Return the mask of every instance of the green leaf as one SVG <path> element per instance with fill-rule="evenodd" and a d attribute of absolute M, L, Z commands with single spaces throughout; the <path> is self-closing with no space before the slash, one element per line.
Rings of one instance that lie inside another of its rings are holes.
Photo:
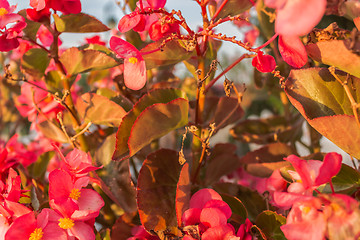
<path fill-rule="evenodd" d="M 24 30 L 23 28 L 23 31 L 25 35 L 25 37 L 27 37 L 31 39 L 36 41 L 36 37 L 39 27 L 40 29 L 41 23 L 32 21 L 27 18 L 27 16 L 26 9 L 19 11 L 18 14 L 25 18 L 26 26 Z"/>
<path fill-rule="evenodd" d="M 156 231 L 163 231 L 171 227 L 177 227 L 177 220 L 175 208 L 175 200 L 176 198 L 177 186 L 182 168 L 179 162 L 179 157 L 177 152 L 169 149 L 161 149 L 151 154 L 150 154 L 144 162 L 142 167 L 139 173 L 137 191 L 137 201 L 140 219 L 143 226 L 149 231 L 151 230 Z"/>
<path fill-rule="evenodd" d="M 252 1 L 236 0 L 228 0 L 226 4 L 225 4 L 223 8 L 220 12 L 216 19 L 224 18 L 228 16 L 234 16 L 242 13 L 246 11 L 252 7 L 253 6 L 251 2 Z M 222 3 L 222 1 L 219 2 Z"/>
<path fill-rule="evenodd" d="M 84 93 L 77 101 L 76 105 L 79 113 L 82 119 L 86 119 L 84 120 L 96 124 L 101 124 L 113 127 L 118 127 L 126 113 L 126 112 L 121 106 L 105 97 L 94 93 Z"/>
<path fill-rule="evenodd" d="M 61 78 L 61 76 L 59 72 L 55 70 L 51 70 L 53 71 L 49 71 L 45 76 L 45 79 L 46 85 L 48 88 L 50 90 L 54 92 L 61 92 L 63 87 L 63 82 Z"/>
<path fill-rule="evenodd" d="M 159 48 L 163 41 L 159 41 L 152 43 L 148 44 L 146 47 L 141 50 L 142 55 L 145 61 L 147 69 L 151 69 L 156 67 L 174 64 L 180 62 L 189 58 L 193 55 L 193 49 L 191 48 L 186 49 L 185 45 L 190 43 L 188 42 L 179 40 L 178 42 L 174 40 L 169 42 L 160 50 Z"/>
<path fill-rule="evenodd" d="M 260 195 L 255 191 L 253 191 L 250 189 L 237 184 L 229 183 L 218 183 L 213 186 L 216 191 L 221 194 L 224 193 L 228 194 L 237 198 L 243 203 L 248 213 L 248 217 L 251 221 L 255 220 L 258 215 L 263 211 L 268 209 L 268 205 L 267 204 L 261 195 Z"/>
<path fill-rule="evenodd" d="M 210 157 L 207 163 L 205 178 L 205 185 L 211 185 L 219 180 L 223 176 L 231 173 L 239 167 L 239 159 L 236 154 L 236 146 L 227 142 L 226 144 L 218 144 L 212 149 Z"/>
<path fill-rule="evenodd" d="M 248 213 L 243 203 L 236 197 L 232 196 L 228 194 L 223 193 L 222 195 L 221 193 L 222 200 L 228 204 L 232 211 L 232 217 L 233 219 L 235 214 L 241 217 L 242 223 L 248 218 Z"/>
<path fill-rule="evenodd" d="M 37 126 L 42 133 L 43 133 L 45 137 L 61 143 L 68 143 L 68 140 L 66 136 L 62 130 L 56 125 L 53 122 L 49 121 L 43 121 L 45 122 L 38 123 Z"/>
<path fill-rule="evenodd" d="M 254 176 L 261 177 L 265 178 L 270 177 L 273 171 L 290 165 L 291 164 L 283 159 L 292 154 L 296 154 L 295 150 L 286 144 L 282 143 L 272 143 L 262 147 L 259 149 L 249 152 L 243 157 L 241 158 L 240 162 L 245 164 L 245 170 Z"/>
<path fill-rule="evenodd" d="M 332 182 L 335 192 L 345 191 L 350 194 L 352 194 L 354 190 L 358 188 L 360 185 L 360 173 L 355 169 L 343 163 L 340 171 L 336 176 L 332 178 Z M 332 192 L 330 187 L 328 183 L 325 188 L 322 192 L 326 192 L 330 193 Z"/>
<path fill-rule="evenodd" d="M 60 18 L 57 14 L 53 14 L 54 19 L 56 27 L 59 32 L 82 33 L 102 32 L 110 30 L 109 28 L 100 21 L 94 17 L 83 13 L 80 13 L 76 14 L 70 14 L 62 15 Z"/>
<path fill-rule="evenodd" d="M 234 138 L 243 142 L 250 143 L 265 144 L 279 141 L 284 143 L 294 141 L 300 139 L 302 135 L 302 130 L 301 126 L 303 122 L 302 118 L 298 116 L 293 116 L 290 122 L 285 117 L 281 116 L 275 116 L 264 119 L 247 119 L 240 122 L 234 127 L 231 129 L 230 133 Z"/>
<path fill-rule="evenodd" d="M 111 160 L 112 154 L 115 148 L 115 133 L 106 138 L 100 147 L 96 150 L 94 158 L 99 165 L 103 165 L 103 168 L 97 171 L 99 177 L 100 177 L 104 184 L 101 185 L 102 190 L 117 204 L 127 213 L 132 213 L 136 211 L 136 193 L 135 188 L 132 182 L 131 177 L 129 170 L 129 161 L 125 161 L 117 162 Z"/>
<path fill-rule="evenodd" d="M 157 103 L 150 106 L 143 111 L 137 118 L 132 127 L 128 142 L 129 151 L 130 157 L 132 156 L 144 147 L 149 144 L 154 140 L 159 138 L 165 135 L 169 132 L 178 128 L 185 126 L 188 122 L 188 112 L 189 106 L 187 100 L 183 98 L 179 98 L 167 103 Z"/>
<path fill-rule="evenodd" d="M 47 52 L 45 50 L 38 48 L 33 48 L 29 50 L 23 55 L 23 56 L 21 60 L 21 66 L 24 71 L 32 76 L 37 79 L 39 79 L 44 76 L 45 71 L 48 66 L 50 62 L 50 59 Z"/>
<path fill-rule="evenodd" d="M 286 218 L 283 216 L 271 211 L 265 211 L 258 215 L 256 219 L 255 223 L 262 231 L 266 236 L 268 239 L 279 240 L 286 240 L 286 239 L 283 233 L 280 228 L 280 226 L 284 225 L 286 222 Z"/>
<path fill-rule="evenodd" d="M 339 40 L 321 41 L 313 44 L 309 44 L 306 46 L 306 50 L 309 56 L 316 61 L 332 66 L 334 66 L 356 77 L 360 78 L 360 67 L 359 69 L 360 61 L 360 56 L 356 52 L 351 49 L 352 41 L 350 38 L 345 40 Z"/>
<path fill-rule="evenodd" d="M 50 152 L 46 152 L 40 155 L 35 163 L 30 166 L 32 166 L 31 171 L 32 169 L 31 173 L 33 178 L 38 178 L 43 177 L 47 169 L 48 164 L 50 160 L 54 155 L 55 153 L 52 151 L 48 151 Z"/>
<path fill-rule="evenodd" d="M 133 109 L 128 112 L 124 117 L 121 123 L 117 132 L 116 148 L 113 156 L 113 160 L 123 159 L 128 157 L 129 148 L 128 143 L 131 134 L 132 128 L 135 122 L 142 112 L 149 107 L 155 104 L 161 103 L 165 104 L 177 99 L 181 98 L 186 99 L 186 94 L 180 90 L 176 89 L 167 88 L 165 89 L 156 89 L 146 94 L 135 104 Z M 162 110 L 168 108 L 172 109 L 184 106 L 183 100 L 177 100 L 174 106 L 168 107 L 162 106 L 164 107 L 156 107 L 149 113 L 152 114 L 160 108 Z M 137 125 L 135 134 L 141 133 L 139 129 L 143 126 Z M 161 116 L 163 120 L 171 120 L 171 118 L 163 118 L 166 116 Z M 132 140 L 132 144 L 136 142 L 138 138 L 136 137 Z M 155 125 L 160 125 L 162 124 L 156 123 Z M 144 141 L 148 141 L 145 138 Z M 185 116 L 181 117 L 184 119 Z M 145 124 L 148 125 L 148 123 Z M 131 152 L 134 153 L 134 151 Z"/>
<path fill-rule="evenodd" d="M 68 49 L 61 55 L 60 60 L 64 66 L 67 72 L 67 74 L 72 75 L 80 73 L 92 71 L 105 69 L 117 66 L 118 62 L 113 58 L 102 52 L 95 50 L 90 49 L 86 50 L 80 50 L 74 47 Z"/>
<path fill-rule="evenodd" d="M 328 69 L 320 68 L 310 68 L 301 70 L 292 70 L 285 84 L 285 91 L 290 101 L 304 117 L 314 129 L 327 138 L 353 157 L 360 158 L 360 145 L 353 143 L 360 141 L 360 129 L 353 115 L 352 107 L 350 102 L 343 87 L 330 73 Z M 349 91 L 356 102 L 360 102 L 360 79 L 353 77 L 348 82 Z M 346 74 L 339 72 L 335 72 L 342 81 L 346 81 Z"/>

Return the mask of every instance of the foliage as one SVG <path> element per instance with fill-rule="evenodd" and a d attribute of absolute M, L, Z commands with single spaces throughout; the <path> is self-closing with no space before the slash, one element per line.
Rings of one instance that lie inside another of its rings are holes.
<path fill-rule="evenodd" d="M 202 25 L 193 29 L 180 11 L 168 9 L 165 0 L 139 0 L 119 1 L 119 6 L 126 12 L 116 27 L 107 26 L 95 17 L 83 12 L 81 0 L 29 0 L 29 8 L 18 11 L 5 0 L 0 2 L 0 57 L 2 75 L 0 85 L 0 239 L 80 239 L 129 239 L 239 240 L 246 239 L 356 239 L 360 236 L 359 188 L 360 130 L 359 110 L 360 106 L 360 8 L 356 1 L 234 0 L 197 0 L 190 3 L 199 7 Z M 93 33 L 78 46 L 69 47 L 61 41 L 64 33 Z M 243 32 L 244 38 L 223 34 L 222 25 L 231 24 Z M 218 53 L 227 43 L 240 50 L 221 58 Z M 328 153 L 324 152 L 323 136 L 339 147 Z M 186 73 L 176 70 L 182 62 L 186 67 Z M 230 79 L 228 72 L 233 69 L 238 77 Z M 241 80 L 252 69 L 248 83 Z"/>

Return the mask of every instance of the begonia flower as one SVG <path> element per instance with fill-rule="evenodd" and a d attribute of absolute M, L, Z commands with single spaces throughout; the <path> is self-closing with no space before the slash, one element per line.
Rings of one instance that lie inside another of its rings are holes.
<path fill-rule="evenodd" d="M 124 58 L 124 80 L 125 86 L 133 90 L 138 90 L 144 87 L 147 79 L 145 62 L 140 52 L 134 46 L 122 39 L 114 36 L 110 40 L 110 48 L 116 53 L 119 58 Z"/>
<path fill-rule="evenodd" d="M 95 240 L 95 236 L 93 228 L 93 224 L 90 224 L 81 219 L 76 218 L 78 217 L 64 215 L 61 213 L 54 211 L 49 214 L 48 221 L 50 223 L 55 223 L 62 229 L 66 232 L 67 238 L 68 239 L 89 240 Z"/>
<path fill-rule="evenodd" d="M 291 66 L 296 68 L 300 68 L 306 64 L 308 60 L 308 58 L 306 50 L 304 46 L 299 37 L 295 36 L 280 35 L 278 41 L 279 52 L 284 60 L 286 62 Z"/>
<path fill-rule="evenodd" d="M 101 208 L 104 206 L 104 202 L 100 195 L 95 191 L 91 189 L 84 189 L 83 187 L 87 186 L 89 179 L 85 177 L 73 181 L 70 174 L 65 171 L 61 170 L 53 170 L 49 175 L 49 190 L 50 206 L 55 210 L 63 215 L 79 220 L 85 221 L 97 217 Z"/>
<path fill-rule="evenodd" d="M 312 195 L 314 190 L 321 185 L 326 183 L 331 182 L 331 178 L 333 177 L 340 171 L 342 162 L 342 156 L 334 152 L 326 154 L 323 161 L 315 160 L 304 160 L 294 155 L 291 155 L 285 159 L 291 163 L 295 170 L 296 171 L 289 171 L 295 182 L 291 183 L 288 188 L 288 192 L 274 192 L 274 202 L 277 206 L 285 208 L 290 208 L 294 202 L 298 201 L 302 199 L 310 199 Z"/>
<path fill-rule="evenodd" d="M 81 12 L 81 4 L 80 0 L 49 0 L 49 7 L 57 11 L 59 11 L 63 13 L 64 14 L 76 14 Z"/>
<path fill-rule="evenodd" d="M 34 211 L 19 217 L 15 220 L 8 230 L 5 236 L 5 240 L 22 240 L 26 239 L 37 240 L 67 240 L 68 238 L 66 232 L 62 229 L 59 226 L 56 222 L 49 222 L 49 214 L 55 214 L 49 209 L 43 209 L 41 213 L 35 218 Z"/>
<path fill-rule="evenodd" d="M 312 198 L 304 201 L 295 202 L 287 218 L 286 224 L 280 227 L 284 234 L 287 239 L 292 240 L 320 240 L 325 239 L 326 224 L 326 220 L 324 215 L 321 210 L 322 204 L 320 200 L 316 198 Z"/>
<path fill-rule="evenodd" d="M 294 36 L 301 36 L 305 35 L 311 31 L 320 21 L 325 12 L 326 8 L 327 0 L 265 0 L 264 2 L 268 7 L 276 9 L 275 32 L 281 35 Z"/>
<path fill-rule="evenodd" d="M 272 72 L 274 69 L 275 71 L 276 63 L 274 57 L 273 57 L 270 55 L 264 55 L 263 52 L 259 51 L 252 61 L 252 65 L 259 71 L 264 73 L 265 72 Z"/>
<path fill-rule="evenodd" d="M 48 92 L 45 91 L 46 87 L 45 82 L 34 82 L 34 84 L 38 86 L 44 88 L 42 89 L 38 88 L 31 85 L 25 82 L 21 87 L 21 95 L 17 99 L 18 103 L 16 106 L 18 110 L 22 116 L 27 117 L 30 122 L 36 122 L 40 123 L 46 120 L 46 118 L 50 119 L 54 119 L 58 113 L 64 109 L 58 102 L 54 101 L 53 97 L 48 95 Z M 39 108 L 42 112 L 42 114 L 37 113 Z"/>
<path fill-rule="evenodd" d="M 104 46 L 107 44 L 105 42 L 101 40 L 99 35 L 95 35 L 95 36 L 89 38 L 85 38 L 86 43 L 91 44 L 96 44 Z"/>
<path fill-rule="evenodd" d="M 152 24 L 150 27 L 149 31 L 149 35 L 151 40 L 156 41 L 168 36 L 172 33 L 179 32 L 179 24 L 177 23 L 169 23 L 163 22 L 163 19 L 160 19 Z"/>
<path fill-rule="evenodd" d="M 18 14 L 12 13 L 16 9 L 15 5 L 10 6 L 7 0 L 0 0 L 0 30 L 1 28 L 0 35 L 0 51 L 9 51 L 18 47 L 19 43 L 18 36 L 20 36 L 22 31 L 26 26 L 25 19 Z"/>

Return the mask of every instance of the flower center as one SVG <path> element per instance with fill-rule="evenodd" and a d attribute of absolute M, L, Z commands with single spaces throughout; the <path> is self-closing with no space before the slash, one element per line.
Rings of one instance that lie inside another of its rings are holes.
<path fill-rule="evenodd" d="M 43 233 L 42 228 L 36 228 L 30 235 L 29 240 L 42 240 L 43 237 Z"/>
<path fill-rule="evenodd" d="M 5 8 L 0 8 L 0 16 L 6 15 L 8 12 Z"/>
<path fill-rule="evenodd" d="M 69 197 L 75 200 L 78 200 L 80 198 L 81 194 L 80 190 L 75 188 L 73 189 L 72 189 L 70 194 Z"/>
<path fill-rule="evenodd" d="M 74 225 L 74 221 L 72 219 L 68 218 L 60 218 L 59 220 L 59 224 L 58 224 L 60 228 L 64 229 L 68 229 L 73 227 Z"/>
<path fill-rule="evenodd" d="M 138 62 L 137 58 L 136 57 L 132 57 L 128 59 L 130 63 L 134 64 Z"/>

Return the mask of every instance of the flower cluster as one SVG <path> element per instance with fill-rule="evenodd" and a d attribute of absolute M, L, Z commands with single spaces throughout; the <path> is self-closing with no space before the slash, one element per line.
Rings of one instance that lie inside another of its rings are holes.
<path fill-rule="evenodd" d="M 22 194 L 20 176 L 11 168 L 9 170 L 8 178 L 5 184 L 1 182 L 0 187 L 2 199 L 0 205 L 2 210 L 1 215 L 2 226 L 1 233 L 2 239 L 8 240 L 13 239 L 30 239 L 34 240 L 57 239 L 67 239 L 71 238 L 84 239 L 95 239 L 95 235 L 93 229 L 95 220 L 104 204 L 104 202 L 100 195 L 94 190 L 86 188 L 90 182 L 89 172 L 98 168 L 91 165 L 91 160 L 87 154 L 75 149 L 68 154 L 66 158 L 62 156 L 64 163 L 64 168 L 51 171 L 49 175 L 49 204 L 51 208 L 44 208 L 38 211 L 33 211 L 19 202 L 20 198 Z"/>

